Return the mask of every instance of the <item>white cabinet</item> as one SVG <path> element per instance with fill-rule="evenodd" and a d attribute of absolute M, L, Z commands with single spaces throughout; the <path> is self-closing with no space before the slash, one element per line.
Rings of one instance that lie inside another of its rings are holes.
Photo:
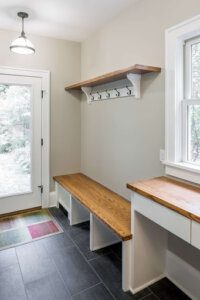
<path fill-rule="evenodd" d="M 137 211 L 146 217 L 164 228 L 170 232 L 181 238 L 189 243 L 190 243 L 191 227 L 191 220 L 168 208 L 139 194 L 135 193 L 133 195 L 132 204 L 134 208 L 135 211 Z"/>

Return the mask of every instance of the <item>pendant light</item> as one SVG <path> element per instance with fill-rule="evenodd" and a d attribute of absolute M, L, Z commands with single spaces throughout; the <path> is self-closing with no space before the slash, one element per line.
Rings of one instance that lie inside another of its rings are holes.
<path fill-rule="evenodd" d="M 35 49 L 33 45 L 30 40 L 29 41 L 25 35 L 24 28 L 24 20 L 26 17 L 27 19 L 29 15 L 27 13 L 23 12 L 18 12 L 18 18 L 19 16 L 22 20 L 22 30 L 21 34 L 18 38 L 13 41 L 10 47 L 10 50 L 13 52 L 20 54 L 31 54 L 35 53 Z"/>

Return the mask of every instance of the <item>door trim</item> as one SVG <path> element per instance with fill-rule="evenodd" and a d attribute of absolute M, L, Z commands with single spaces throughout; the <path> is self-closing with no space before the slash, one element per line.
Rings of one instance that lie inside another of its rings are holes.
<path fill-rule="evenodd" d="M 50 71 L 46 70 L 29 69 L 19 68 L 15 68 L 4 66 L 0 66 L 0 75 L 10 75 L 19 76 L 34 77 L 41 78 L 42 82 L 41 100 L 42 106 L 42 137 L 44 142 L 41 150 L 42 152 L 42 177 L 41 175 L 43 188 L 42 199 L 42 208 L 49 207 L 49 202 L 50 180 Z"/>
<path fill-rule="evenodd" d="M 25 213 L 28 213 L 40 210 L 42 209 L 42 206 L 39 206 L 31 208 L 15 211 L 13 212 L 0 214 L 0 219 L 3 218 L 11 217 L 17 215 Z"/>

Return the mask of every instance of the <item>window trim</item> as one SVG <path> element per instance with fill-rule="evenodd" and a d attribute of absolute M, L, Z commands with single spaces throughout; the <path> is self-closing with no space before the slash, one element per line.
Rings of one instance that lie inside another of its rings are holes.
<path fill-rule="evenodd" d="M 165 35 L 166 53 L 165 58 L 166 78 L 165 82 L 166 86 L 165 97 L 165 131 L 166 129 L 165 138 L 165 159 L 164 164 L 166 165 L 165 170 L 166 174 L 170 175 L 196 183 L 200 183 L 200 167 L 190 163 L 183 163 L 182 151 L 184 142 L 183 137 L 183 128 L 182 124 L 183 116 L 183 109 L 184 89 L 183 83 L 184 69 L 184 49 L 185 41 L 196 37 L 200 35 L 200 15 L 195 17 L 166 30 Z"/>
<path fill-rule="evenodd" d="M 187 82 L 189 83 L 185 85 L 184 98 L 187 99 L 192 99 L 196 100 L 198 99 L 193 98 L 192 95 L 192 80 L 191 82 L 192 74 L 192 70 L 191 65 L 188 58 L 189 56 L 191 60 L 192 51 L 191 53 L 191 47 L 192 45 L 200 43 L 200 36 L 195 37 L 191 38 L 185 42 L 185 75 L 186 75 L 184 79 L 186 83 Z"/>
<path fill-rule="evenodd" d="M 188 129 L 189 121 L 189 109 L 191 105 L 200 105 L 200 98 L 195 98 L 192 94 L 192 45 L 194 45 L 198 43 L 200 43 L 200 36 L 193 38 L 185 42 L 184 53 L 184 79 L 183 77 L 184 83 L 184 97 L 182 101 L 182 126 L 183 130 L 182 143 L 182 153 L 183 157 L 182 158 L 183 162 L 188 163 L 193 165 L 197 165 L 189 160 L 190 152 L 188 143 L 189 139 L 189 133 Z M 200 163 L 197 164 L 200 165 Z"/>

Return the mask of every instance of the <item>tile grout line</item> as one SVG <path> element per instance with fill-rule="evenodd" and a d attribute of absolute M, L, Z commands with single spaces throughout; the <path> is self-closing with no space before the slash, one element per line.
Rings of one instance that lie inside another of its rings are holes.
<path fill-rule="evenodd" d="M 90 262 L 96 260 L 94 259 L 98 259 L 100 257 L 93 258 L 88 260 L 83 253 L 76 242 L 73 239 L 70 235 L 68 231 L 68 230 L 64 229 L 64 226 L 61 221 L 60 221 L 58 216 L 56 216 L 51 212 L 50 212 L 53 216 L 58 221 L 64 232 L 72 242 L 81 255 L 89 266 L 90 266 L 94 273 L 96 274 L 100 281 L 99 283 L 84 290 L 74 295 L 80 294 L 84 291 L 93 288 L 93 287 L 102 283 L 111 296 L 116 300 L 116 298 L 109 289 L 100 276 L 93 267 Z M 159 300 L 161 299 L 149 288 L 148 287 L 150 293 L 143 297 L 138 299 L 139 300 L 145 300 L 145 296 L 146 297 L 150 295 L 153 295 Z M 116 259 L 121 261 L 120 257 L 112 250 L 111 249 L 111 253 L 112 253 L 115 255 Z M 61 211 L 62 215 L 68 220 L 68 217 Z M 71 227 L 69 224 L 69 230 Z M 106 254 L 102 254 L 103 257 Z"/>
<path fill-rule="evenodd" d="M 105 282 L 103 281 L 101 277 L 96 271 L 90 263 L 91 262 L 87 260 L 84 255 L 78 247 L 77 245 L 78 250 L 85 260 L 86 262 L 90 267 L 99 279 L 100 280 L 100 284 L 101 282 L 105 287 L 109 293 L 110 293 L 113 298 L 113 299 L 117 300 L 116 299 L 110 290 L 107 286 Z M 97 259 L 99 258 L 94 258 L 94 260 Z"/>
<path fill-rule="evenodd" d="M 82 251 L 77 242 L 73 240 L 74 243 L 78 248 L 81 253 L 83 253 L 84 257 L 89 265 L 90 265 L 89 262 L 94 260 L 95 259 L 99 258 L 100 257 L 104 255 L 111 254 L 113 253 L 114 254 L 111 249 L 109 252 L 105 253 L 101 253 L 100 252 L 99 257 L 98 256 L 96 257 L 90 258 L 88 259 L 87 257 Z M 89 251 L 93 253 L 90 249 Z M 117 258 L 118 260 L 118 257 Z"/>
<path fill-rule="evenodd" d="M 50 257 L 56 269 L 56 271 L 57 271 L 60 278 L 64 286 L 65 290 L 69 293 L 71 300 L 72 300 L 72 295 L 69 289 L 68 288 L 68 287 L 65 282 L 60 271 L 59 270 L 53 258 L 54 257 Z"/>
<path fill-rule="evenodd" d="M 116 298 L 109 289 L 100 276 L 93 267 L 90 262 L 95 260 L 99 258 L 98 257 L 87 260 L 87 259 L 79 247 L 69 234 L 67 231 L 64 231 L 70 239 L 79 252 L 82 256 L 86 262 L 91 268 L 97 276 L 98 277 L 100 281 L 99 283 L 84 290 L 74 295 L 80 294 L 84 291 L 88 290 L 92 288 L 97 285 L 101 284 L 102 283 L 113 298 L 114 299 L 116 300 Z M 145 296 L 146 297 L 150 295 L 153 295 L 159 300 L 161 299 L 155 294 L 154 293 L 150 288 L 148 288 L 150 293 L 143 297 L 138 299 L 139 300 L 145 300 Z M 113 250 L 111 250 L 117 259 L 121 261 L 121 259 L 115 253 Z M 54 217 L 56 218 L 58 222 L 60 222 L 58 217 Z M 64 216 L 66 215 L 62 212 L 62 213 Z M 104 255 L 103 253 L 102 256 Z M 67 216 L 66 217 L 67 219 Z"/>
<path fill-rule="evenodd" d="M 88 259 L 87 258 L 88 263 L 94 260 L 95 259 L 96 259 L 104 255 L 110 254 L 114 253 L 112 254 L 115 254 L 111 248 L 108 252 L 104 253 L 100 253 L 98 254 L 99 256 Z M 98 250 L 97 249 L 97 251 L 98 251 Z"/>
<path fill-rule="evenodd" d="M 113 298 L 113 299 L 117 300 L 116 299 L 112 293 L 104 282 L 100 276 L 93 267 L 90 263 L 90 261 L 88 261 L 78 246 L 75 244 L 76 247 L 79 252 L 82 256 L 86 262 L 96 275 L 99 279 L 100 280 L 100 284 L 101 282 L 105 287 L 109 293 L 110 293 Z M 73 239 L 68 235 L 71 240 Z M 96 259 L 98 258 L 93 258 Z"/>
<path fill-rule="evenodd" d="M 150 292 L 151 290 L 152 295 L 156 297 L 156 299 L 160 300 L 160 298 L 154 293 L 150 287 L 149 288 Z"/>
<path fill-rule="evenodd" d="M 150 291 L 149 292 L 149 293 L 143 297 L 142 297 L 137 300 L 145 300 L 145 298 L 150 296 L 154 294 Z"/>
<path fill-rule="evenodd" d="M 97 275 L 100 279 L 106 288 L 115 300 L 118 300 L 116 298 L 110 290 L 106 284 L 100 276 L 96 271 L 92 265 L 91 266 L 90 261 L 88 261 L 88 263 L 92 269 Z M 99 258 L 94 258 L 94 260 L 97 259 Z"/>
<path fill-rule="evenodd" d="M 109 289 L 98 273 L 96 271 L 90 263 L 92 261 L 93 261 L 100 258 L 99 257 L 93 258 L 88 260 L 82 252 L 78 245 L 77 244 L 72 238 L 67 231 L 64 231 L 73 243 L 74 245 L 82 256 L 86 262 L 91 268 L 97 276 L 99 279 L 101 281 L 97 284 L 79 292 L 79 293 L 72 295 L 74 296 L 90 289 L 100 284 L 103 284 L 107 290 L 115 300 L 116 300 L 116 298 Z M 150 288 L 148 288 L 150 293 L 143 297 L 138 299 L 139 300 L 145 300 L 145 296 L 146 297 L 150 295 L 153 295 L 159 300 L 161 299 L 155 294 L 153 292 Z M 119 257 L 112 249 L 110 253 L 113 253 L 115 255 L 116 259 L 121 261 L 120 257 Z M 59 218 L 56 217 L 58 222 L 59 222 Z M 102 256 L 106 255 L 104 254 L 100 255 Z M 64 212 L 63 215 L 65 216 Z M 67 216 L 66 217 L 67 219 Z"/>
<path fill-rule="evenodd" d="M 65 231 L 63 232 L 66 234 L 73 244 L 74 245 L 70 247 L 75 247 L 81 255 L 82 257 L 83 255 L 84 260 L 86 260 L 87 264 L 90 266 L 89 264 L 85 258 L 81 251 L 77 245 L 73 240 L 69 234 Z M 95 287 L 96 285 L 103 284 L 103 283 L 100 279 L 100 282 L 85 289 L 81 291 L 80 292 L 73 295 L 72 295 L 70 291 L 70 296 L 72 297 L 78 294 L 80 294 L 85 291 L 90 289 L 91 288 Z M 60 272 L 57 267 L 57 265 L 56 268 L 58 271 L 61 277 L 62 277 L 62 274 Z M 56 217 L 58 222 L 59 220 L 59 218 L 55 216 L 55 219 Z M 65 283 L 64 279 L 62 278 L 62 281 Z M 56 265 L 54 260 L 53 258 L 53 260 L 55 265 Z M 62 227 L 62 222 L 61 225 Z"/>
<path fill-rule="evenodd" d="M 91 265 L 87 259 L 86 259 L 84 255 L 79 248 L 75 243 L 71 237 L 67 232 L 65 232 L 70 239 L 72 241 L 79 252 L 84 259 L 85 261 L 93 271 L 96 275 L 100 281 L 100 283 L 102 283 L 105 287 L 109 293 L 110 293 L 114 300 L 116 300 L 116 299 L 105 283 L 104 283 L 99 275 L 96 271 Z M 91 288 L 94 286 L 89 287 Z"/>
<path fill-rule="evenodd" d="M 102 284 L 102 282 L 100 282 L 88 288 L 84 289 L 81 291 L 77 293 L 73 294 L 72 298 L 73 297 L 74 297 L 83 293 L 84 292 L 89 290 L 97 286 Z"/>
<path fill-rule="evenodd" d="M 73 298 L 73 296 L 67 286 L 67 289 L 66 287 L 67 285 L 66 284 L 63 277 L 62 276 L 62 275 L 57 266 L 54 260 L 54 259 L 53 255 L 50 255 L 54 264 L 59 275 L 63 283 L 66 290 L 68 291 L 71 298 L 72 300 Z M 59 221 L 59 223 L 63 230 L 63 233 L 67 235 L 69 238 L 69 236 L 64 229 L 64 227 L 62 223 L 60 221 L 58 217 L 52 214 L 54 218 L 55 218 L 58 223 Z M 73 240 L 70 238 L 71 241 L 73 245 L 66 248 L 75 247 L 76 247 L 76 246 Z"/>
<path fill-rule="evenodd" d="M 16 247 L 13 249 L 15 249 L 15 253 L 17 258 L 18 264 L 20 271 L 20 273 L 21 275 L 24 288 L 27 300 L 28 300 L 28 296 L 27 292 L 26 287 L 23 276 L 20 263 L 19 260 L 18 253 L 17 255 Z"/>

